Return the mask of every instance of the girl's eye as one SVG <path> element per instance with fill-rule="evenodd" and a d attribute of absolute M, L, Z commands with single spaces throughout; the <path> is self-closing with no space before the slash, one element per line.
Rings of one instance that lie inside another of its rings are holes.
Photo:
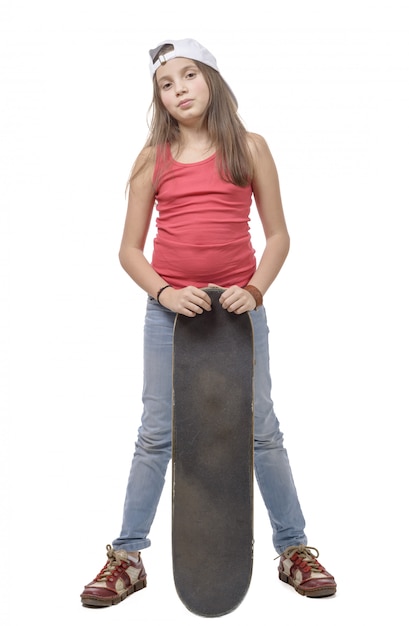
<path fill-rule="evenodd" d="M 193 78 L 197 75 L 196 74 L 193 70 L 192 72 L 190 72 L 185 76 L 189 79 Z"/>
<path fill-rule="evenodd" d="M 162 85 L 162 89 L 165 90 L 169 89 L 171 85 L 170 83 L 163 83 Z"/>

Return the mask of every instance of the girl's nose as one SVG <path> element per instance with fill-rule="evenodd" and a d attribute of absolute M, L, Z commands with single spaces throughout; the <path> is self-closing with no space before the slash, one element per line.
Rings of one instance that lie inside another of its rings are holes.
<path fill-rule="evenodd" d="M 176 85 L 176 94 L 179 95 L 185 93 L 187 90 L 184 84 L 179 84 L 181 85 Z"/>

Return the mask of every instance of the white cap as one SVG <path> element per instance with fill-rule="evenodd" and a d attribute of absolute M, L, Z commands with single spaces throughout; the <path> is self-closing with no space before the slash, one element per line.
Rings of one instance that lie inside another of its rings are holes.
<path fill-rule="evenodd" d="M 150 60 L 150 69 L 151 77 L 153 78 L 159 66 L 174 58 L 181 57 L 199 61 L 211 67 L 215 70 L 219 72 L 218 66 L 215 58 L 207 49 L 194 39 L 184 39 L 180 40 L 167 40 L 160 43 L 153 49 L 149 50 Z M 174 49 L 161 55 L 154 63 L 153 60 L 161 48 L 167 44 L 171 44 Z"/>

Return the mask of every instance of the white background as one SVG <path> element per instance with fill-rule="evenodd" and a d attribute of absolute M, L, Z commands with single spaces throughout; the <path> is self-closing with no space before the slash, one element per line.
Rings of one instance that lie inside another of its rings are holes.
<path fill-rule="evenodd" d="M 254 575 L 249 593 L 235 613 L 218 619 L 227 624 L 256 619 L 261 624 L 325 624 L 401 622 L 406 591 L 408 360 L 408 256 L 407 233 L 408 191 L 409 29 L 404 0 L 309 0 L 191 3 L 81 0 L 0 0 L 0 175 L 1 179 L 0 258 L 2 497 L 2 575 L 0 617 L 3 624 L 20 624 L 34 618 L 57 624 L 194 624 L 203 619 L 190 614 L 178 599 L 173 585 L 170 546 L 170 496 L 168 479 L 151 534 L 153 545 L 144 555 L 149 587 L 118 606 L 98 612 L 81 608 L 79 594 L 105 563 L 105 545 L 119 533 L 125 488 L 141 409 L 141 341 L 145 296 L 121 269 L 117 257 L 126 205 L 125 184 L 133 161 L 147 137 L 146 116 L 151 97 L 147 50 L 166 38 L 196 37 L 215 54 L 223 75 L 235 91 L 246 127 L 266 137 L 277 164 L 293 249 L 280 275 L 266 297 L 271 333 L 271 364 L 276 404 L 305 516 L 310 544 L 319 547 L 323 564 L 335 575 L 340 589 L 334 598 L 314 601 L 303 598 L 278 580 L 267 516 L 256 487 Z M 254 242 L 260 251 L 264 242 L 254 221 Z"/>

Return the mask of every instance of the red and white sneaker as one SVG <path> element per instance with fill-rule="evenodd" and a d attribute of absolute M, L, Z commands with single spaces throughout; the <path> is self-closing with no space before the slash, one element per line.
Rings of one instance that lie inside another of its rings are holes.
<path fill-rule="evenodd" d="M 334 578 L 317 560 L 319 553 L 317 549 L 303 545 L 288 547 L 280 556 L 280 560 L 278 568 L 280 580 L 293 586 L 296 591 L 302 595 L 309 597 L 322 597 L 335 595 L 337 587 Z"/>
<path fill-rule="evenodd" d="M 137 558 L 132 557 L 124 550 L 115 551 L 110 545 L 107 545 L 107 562 L 95 579 L 85 586 L 80 598 L 84 607 L 105 607 L 117 604 L 131 594 L 145 587 L 147 583 L 145 570 L 139 553 Z"/>

